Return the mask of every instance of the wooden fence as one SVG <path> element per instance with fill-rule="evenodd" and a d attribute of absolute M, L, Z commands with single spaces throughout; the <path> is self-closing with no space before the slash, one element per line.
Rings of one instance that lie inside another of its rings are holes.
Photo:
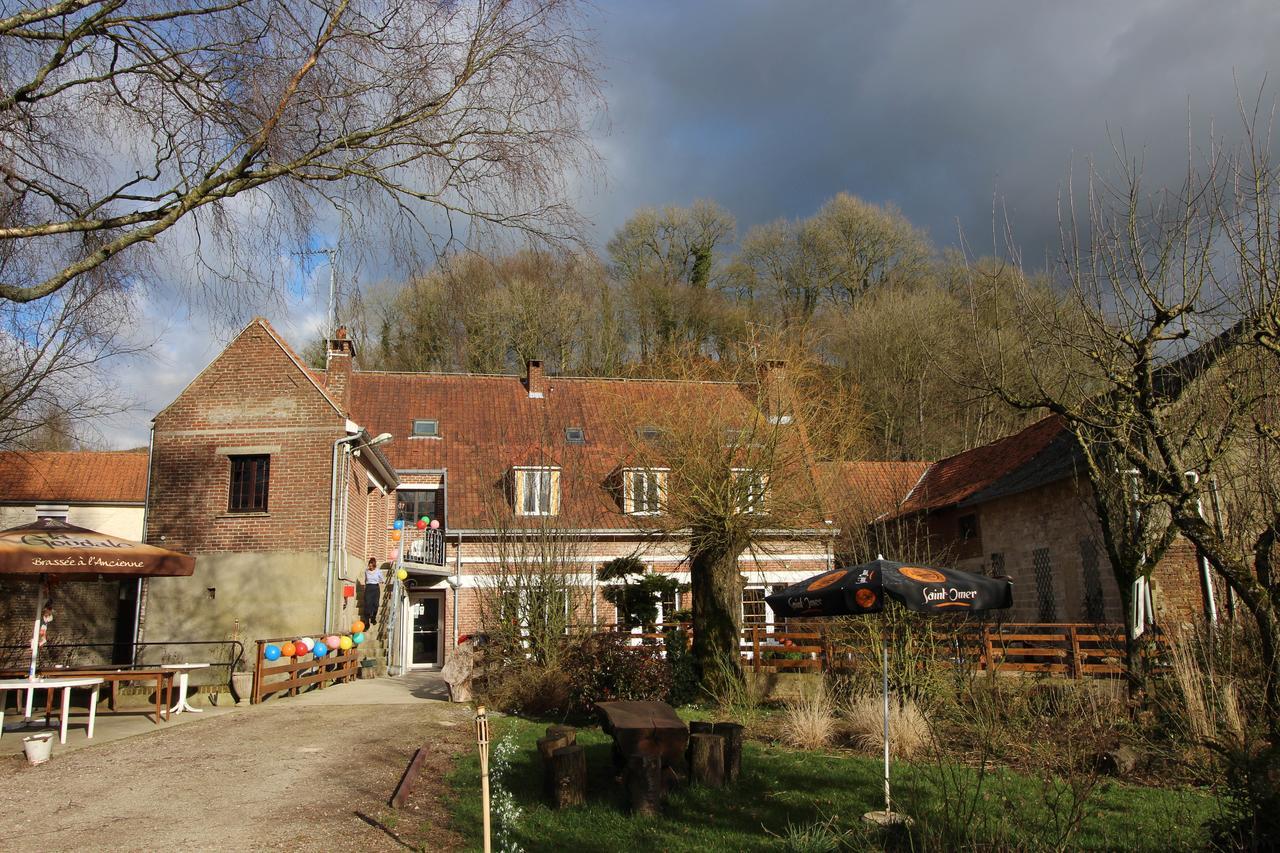
<path fill-rule="evenodd" d="M 318 690 L 331 682 L 344 682 L 356 677 L 359 671 L 361 655 L 356 647 L 346 651 L 335 650 L 319 660 L 309 653 L 269 662 L 265 657 L 265 649 L 268 644 L 278 644 L 294 639 L 293 637 L 279 638 L 257 640 L 251 699 L 252 704 L 260 703 L 270 695 L 286 691 L 289 696 L 297 696 L 303 687 L 314 684 Z"/>
<path fill-rule="evenodd" d="M 934 653 L 941 662 L 989 672 L 1041 673 L 1074 678 L 1119 676 L 1124 673 L 1124 641 L 1123 628 L 1082 623 L 992 623 L 934 627 Z M 847 669 L 868 656 L 866 647 L 858 648 L 836 638 L 819 622 L 753 624 L 744 628 L 740 649 L 744 665 L 755 672 L 822 672 Z M 657 645 L 665 647 L 667 629 L 683 628 L 687 642 L 692 639 L 688 623 L 656 626 L 642 632 L 608 625 L 602 628 L 628 633 L 636 645 Z"/>

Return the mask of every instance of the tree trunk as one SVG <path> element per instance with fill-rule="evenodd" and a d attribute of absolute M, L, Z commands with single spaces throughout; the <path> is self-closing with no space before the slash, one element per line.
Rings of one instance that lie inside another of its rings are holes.
<path fill-rule="evenodd" d="M 628 757 L 626 780 L 632 814 L 653 815 L 658 814 L 662 792 L 661 761 L 657 755 L 635 754 Z"/>
<path fill-rule="evenodd" d="M 722 787 L 725 781 L 724 762 L 724 750 L 725 740 L 722 736 L 713 734 L 697 734 L 690 737 L 690 778 L 693 783 L 714 787 Z"/>
<path fill-rule="evenodd" d="M 737 679 L 742 677 L 739 647 L 741 632 L 742 583 L 738 562 L 743 547 L 704 547 L 690 552 L 693 631 L 693 657 L 703 684 L 714 689 L 713 681 L 722 674 Z M 695 541 L 714 541 L 713 533 L 700 537 L 695 534 Z"/>
<path fill-rule="evenodd" d="M 569 746 L 571 742 L 568 736 L 562 733 L 540 739 L 536 743 L 542 762 L 544 774 L 544 793 L 549 800 L 554 800 L 553 756 L 557 749 Z"/>
<path fill-rule="evenodd" d="M 585 751 L 581 745 L 570 745 L 555 750 L 552 756 L 551 766 L 552 776 L 552 801 L 557 809 L 586 804 L 587 779 Z"/>

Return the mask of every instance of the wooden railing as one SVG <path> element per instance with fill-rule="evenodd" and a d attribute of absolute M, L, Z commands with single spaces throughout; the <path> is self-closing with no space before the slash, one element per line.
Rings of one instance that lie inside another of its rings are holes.
<path fill-rule="evenodd" d="M 1124 673 L 1124 637 L 1122 628 L 1081 623 L 1007 623 L 959 625 L 950 630 L 935 626 L 935 655 L 945 664 L 970 666 L 979 671 L 1037 673 L 1075 678 L 1120 676 Z M 866 650 L 835 639 L 820 621 L 749 625 L 744 627 L 740 650 L 744 665 L 756 672 L 822 672 L 847 669 L 866 656 Z M 688 623 L 651 626 L 640 632 L 614 625 L 596 626 L 596 630 L 617 631 L 629 634 L 635 645 L 659 645 L 665 653 L 666 632 L 674 627 L 684 629 L 687 642 L 693 636 Z"/>
<path fill-rule="evenodd" d="M 356 647 L 346 651 L 336 650 L 323 658 L 316 658 L 310 653 L 276 661 L 268 661 L 265 657 L 265 649 L 268 644 L 290 641 L 295 637 L 257 639 L 251 703 L 256 705 L 271 695 L 282 692 L 294 697 L 306 686 L 315 685 L 317 689 L 325 687 L 329 682 L 345 682 L 357 676 L 361 654 Z"/>

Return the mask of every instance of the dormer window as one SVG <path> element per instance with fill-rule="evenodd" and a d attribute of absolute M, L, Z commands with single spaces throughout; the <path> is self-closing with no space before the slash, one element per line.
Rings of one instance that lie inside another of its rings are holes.
<path fill-rule="evenodd" d="M 657 426 L 651 425 L 645 425 L 637 428 L 637 435 L 642 439 L 646 441 L 655 441 L 659 439 L 661 435 L 661 431 Z"/>
<path fill-rule="evenodd" d="M 414 437 L 439 437 L 438 419 L 415 419 L 412 424 L 412 431 L 411 435 Z"/>
<path fill-rule="evenodd" d="M 656 515 L 661 513 L 666 491 L 668 469 L 626 469 L 623 473 L 623 496 L 624 512 L 630 515 Z"/>
<path fill-rule="evenodd" d="M 739 511 L 745 513 L 760 513 L 764 512 L 768 480 L 766 473 L 753 469 L 733 469 L 732 474 Z"/>
<path fill-rule="evenodd" d="M 567 427 L 565 430 L 565 439 L 568 444 L 582 445 L 586 443 L 585 432 L 582 427 Z"/>
<path fill-rule="evenodd" d="M 536 516 L 558 515 L 560 503 L 560 472 L 559 468 L 543 467 L 518 467 L 513 469 L 514 483 L 514 508 L 517 515 Z"/>

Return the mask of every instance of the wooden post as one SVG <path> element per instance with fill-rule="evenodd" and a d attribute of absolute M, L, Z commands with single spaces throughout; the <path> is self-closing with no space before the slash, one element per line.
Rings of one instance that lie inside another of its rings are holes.
<path fill-rule="evenodd" d="M 729 783 L 735 782 L 739 779 L 741 767 L 741 754 L 744 737 L 744 726 L 734 722 L 719 722 L 714 724 L 714 734 L 721 736 L 724 741 L 724 754 L 723 761 L 725 781 Z"/>
<path fill-rule="evenodd" d="M 761 670 L 761 665 L 759 643 L 759 630 L 758 626 L 752 626 L 753 667 L 753 670 L 758 674 Z"/>
<path fill-rule="evenodd" d="M 690 736 L 690 759 L 691 781 L 711 787 L 722 787 L 724 783 L 724 750 L 725 738 L 719 735 L 698 733 Z"/>
<path fill-rule="evenodd" d="M 1073 678 L 1078 679 L 1082 678 L 1083 674 L 1081 664 L 1081 648 L 1077 630 L 1075 625 L 1070 625 L 1068 628 L 1071 646 L 1071 654 L 1070 667 Z"/>
<path fill-rule="evenodd" d="M 558 749 L 571 745 L 569 738 L 563 734 L 555 734 L 538 740 L 536 745 L 541 758 L 544 780 L 544 795 L 550 800 L 554 800 L 555 793 L 554 789 L 555 785 L 552 757 Z"/>
<path fill-rule="evenodd" d="M 262 675 L 262 670 L 264 659 L 264 652 L 265 642 L 262 640 L 257 640 L 257 650 L 254 669 L 251 696 L 251 704 L 257 704 L 261 702 Z M 113 709 L 114 707 L 114 691 L 113 693 Z"/>
<path fill-rule="evenodd" d="M 587 776 L 585 751 L 582 746 L 574 744 L 558 748 L 552 754 L 551 761 L 552 781 L 552 801 L 557 809 L 586 804 L 586 788 Z"/>
<path fill-rule="evenodd" d="M 984 623 L 982 636 L 984 649 L 985 663 L 985 667 L 988 672 L 996 672 L 992 639 L 990 625 Z"/>
<path fill-rule="evenodd" d="M 659 812 L 662 789 L 661 774 L 661 760 L 659 756 L 644 754 L 633 754 L 627 758 L 627 787 L 632 814 L 655 815 Z"/>

